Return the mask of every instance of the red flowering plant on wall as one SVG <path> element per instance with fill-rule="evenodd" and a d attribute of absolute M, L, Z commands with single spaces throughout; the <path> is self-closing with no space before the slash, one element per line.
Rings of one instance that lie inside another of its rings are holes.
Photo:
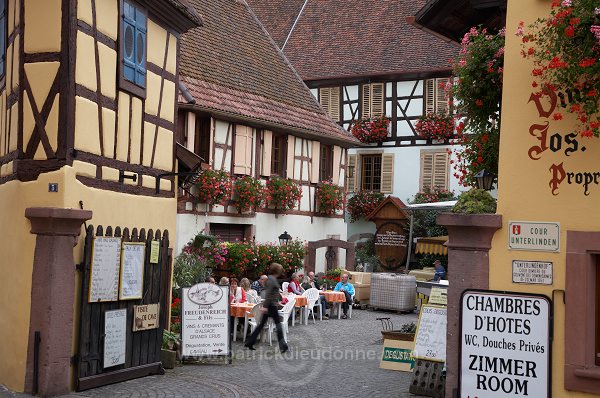
<path fill-rule="evenodd" d="M 242 241 L 240 242 L 227 242 L 224 244 L 227 249 L 227 257 L 225 262 L 225 266 L 232 275 L 241 277 L 247 272 L 252 272 L 258 263 L 258 250 L 254 242 L 248 241 Z"/>
<path fill-rule="evenodd" d="M 446 86 L 447 95 L 452 99 L 451 104 L 456 113 L 457 124 L 456 129 L 456 144 L 461 145 L 455 151 L 457 161 L 452 161 L 455 172 L 454 175 L 462 186 L 474 185 L 474 175 L 483 169 L 497 175 L 499 146 L 500 120 L 500 110 L 502 94 L 505 31 L 503 29 L 493 35 L 483 28 L 471 28 L 462 39 L 458 61 L 452 62 L 455 79 Z"/>
<path fill-rule="evenodd" d="M 539 89 L 539 96 L 544 89 L 562 93 L 569 99 L 565 110 L 577 116 L 577 131 L 584 137 L 600 137 L 600 8 L 598 0 L 553 0 L 549 16 L 537 20 L 525 30 L 523 21 L 519 24 L 516 35 L 522 38 L 522 56 L 533 60 L 532 74 L 533 78 L 532 87 Z M 556 120 L 562 119 L 562 114 L 558 112 L 551 116 Z"/>
<path fill-rule="evenodd" d="M 363 118 L 354 123 L 351 129 L 352 134 L 360 141 L 364 143 L 380 143 L 387 139 L 388 135 L 388 128 L 390 121 L 386 116 L 375 116 L 371 117 Z"/>
<path fill-rule="evenodd" d="M 208 169 L 199 174 L 194 184 L 198 191 L 197 195 L 198 199 L 201 203 L 213 204 L 223 204 L 230 198 L 232 190 L 232 184 L 230 176 L 227 172 Z"/>
<path fill-rule="evenodd" d="M 384 200 L 385 196 L 379 192 L 361 190 L 358 192 L 348 200 L 347 209 L 351 222 L 354 222 L 361 218 L 363 218 L 369 214 Z"/>
<path fill-rule="evenodd" d="M 317 192 L 317 200 L 319 212 L 328 215 L 334 215 L 338 211 L 343 210 L 344 196 L 344 192 L 343 188 L 335 184 L 330 180 L 323 181 L 319 184 Z"/>
<path fill-rule="evenodd" d="M 429 113 L 422 116 L 418 117 L 415 125 L 415 129 L 421 138 L 428 139 L 441 140 L 453 137 L 455 129 L 454 119 L 453 115 L 440 113 Z"/>
<path fill-rule="evenodd" d="M 302 196 L 302 192 L 299 185 L 290 179 L 283 178 L 275 176 L 270 178 L 266 185 L 266 201 L 269 206 L 273 207 L 276 211 L 280 211 L 284 212 L 292 209 L 297 206 Z"/>
<path fill-rule="evenodd" d="M 250 176 L 246 176 L 241 178 L 236 179 L 234 183 L 234 190 L 237 195 L 237 201 L 234 203 L 240 212 L 255 210 L 262 205 L 264 198 L 264 188 L 261 182 L 257 179 Z"/>

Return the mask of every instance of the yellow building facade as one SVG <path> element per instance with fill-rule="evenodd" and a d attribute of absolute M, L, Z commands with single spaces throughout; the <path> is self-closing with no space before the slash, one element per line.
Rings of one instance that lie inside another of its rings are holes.
<path fill-rule="evenodd" d="M 91 224 L 166 230 L 174 237 L 176 217 L 175 181 L 173 176 L 162 176 L 175 170 L 174 145 L 178 44 L 181 33 L 201 23 L 196 13 L 175 0 L 137 2 L 125 0 L 6 0 L 6 58 L 0 102 L 0 201 L 3 205 L 0 215 L 0 246 L 3 259 L 0 263 L 3 285 L 0 294 L 0 359 L 0 383 L 13 390 L 24 391 L 26 384 L 27 363 L 32 283 L 32 275 L 36 236 L 30 233 L 30 222 L 25 216 L 25 209 L 35 207 L 92 210 Z M 83 255 L 82 235 L 74 249 L 75 263 L 81 262 Z M 72 304 L 76 319 L 77 302 Z"/>
<path fill-rule="evenodd" d="M 532 87 L 532 64 L 520 55 L 522 39 L 514 34 L 521 20 L 527 26 L 550 12 L 550 2 L 535 0 L 508 0 L 506 20 L 506 40 L 497 213 L 502 215 L 502 228 L 495 233 L 490 251 L 489 289 L 543 294 L 551 298 L 554 310 L 551 374 L 552 397 L 589 397 L 589 393 L 600 394 L 600 367 L 598 363 L 598 321 L 600 314 L 596 298 L 600 289 L 598 282 L 598 240 L 600 228 L 600 213 L 596 210 L 600 200 L 599 171 L 600 146 L 597 138 L 583 138 L 574 133 L 575 117 L 567 112 L 568 96 L 563 101 L 561 93 L 548 93 L 537 99 L 533 94 L 537 89 Z M 542 222 L 559 223 L 559 248 L 557 252 L 522 250 L 510 250 L 510 222 Z M 513 283 L 513 265 L 514 260 L 552 262 L 552 284 Z M 564 120 L 554 120 L 552 116 L 556 111 L 565 115 Z"/>

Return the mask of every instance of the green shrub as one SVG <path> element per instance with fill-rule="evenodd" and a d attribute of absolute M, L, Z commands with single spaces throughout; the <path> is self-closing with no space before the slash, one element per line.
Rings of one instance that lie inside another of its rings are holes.
<path fill-rule="evenodd" d="M 487 191 L 480 189 L 472 189 L 466 192 L 465 192 L 460 195 L 456 204 L 452 210 L 453 213 L 476 214 L 481 214 L 483 213 L 492 214 L 496 212 L 496 200 Z"/>

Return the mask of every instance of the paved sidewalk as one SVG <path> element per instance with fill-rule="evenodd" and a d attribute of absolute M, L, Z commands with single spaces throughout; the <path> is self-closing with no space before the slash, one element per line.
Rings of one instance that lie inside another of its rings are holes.
<path fill-rule="evenodd" d="M 233 344 L 233 365 L 228 365 L 220 359 L 177 367 L 162 376 L 152 376 L 72 394 L 66 397 L 113 397 L 117 398 L 136 397 L 239 397 L 243 398 L 277 396 L 300 398 L 309 397 L 417 397 L 407 392 L 413 374 L 379 369 L 379 362 L 382 349 L 381 324 L 377 317 L 390 317 L 397 328 L 404 322 L 417 322 L 417 314 L 399 315 L 392 313 L 354 309 L 352 319 L 342 320 L 335 319 L 319 321 L 313 324 L 290 327 L 289 336 L 290 352 L 280 355 L 275 338 L 271 347 L 266 343 L 258 343 L 255 351 L 248 351 L 239 340 Z M 0 398 L 11 397 L 25 397 L 25 394 L 11 394 L 3 391 L 0 386 Z"/>

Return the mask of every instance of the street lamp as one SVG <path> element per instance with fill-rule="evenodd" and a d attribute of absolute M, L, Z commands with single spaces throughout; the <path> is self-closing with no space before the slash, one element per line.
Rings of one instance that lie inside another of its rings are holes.
<path fill-rule="evenodd" d="M 492 189 L 494 182 L 496 178 L 496 175 L 487 171 L 484 169 L 474 175 L 476 183 L 478 189 L 482 189 L 488 191 Z"/>
<path fill-rule="evenodd" d="M 292 240 L 292 236 L 287 233 L 287 231 L 284 231 L 284 233 L 278 236 L 281 245 L 286 245 Z"/>

